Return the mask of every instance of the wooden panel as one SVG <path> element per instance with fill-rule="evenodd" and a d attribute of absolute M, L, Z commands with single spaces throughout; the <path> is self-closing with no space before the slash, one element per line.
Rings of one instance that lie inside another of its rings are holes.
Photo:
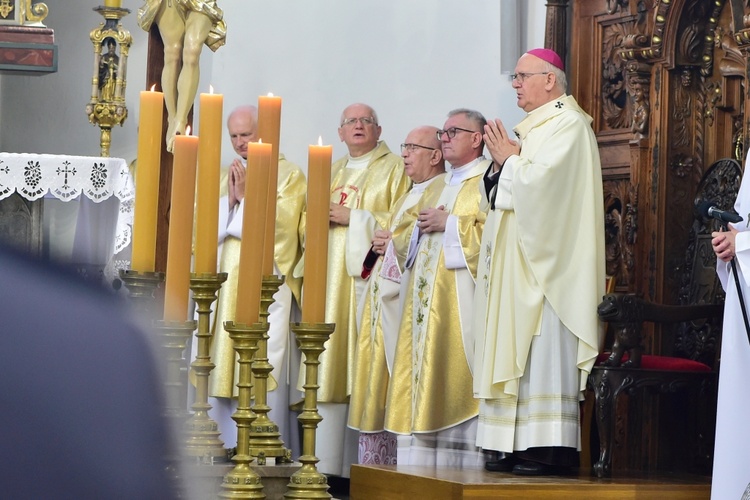
<path fill-rule="evenodd" d="M 569 59 L 571 91 L 583 109 L 593 116 L 603 167 L 607 248 L 607 272 L 615 274 L 619 291 L 633 292 L 658 303 L 676 304 L 686 276 L 685 251 L 692 222 L 697 185 L 708 166 L 720 158 L 743 158 L 748 145 L 747 132 L 750 120 L 743 109 L 747 100 L 745 81 L 750 41 L 750 4 L 741 1 L 685 0 L 635 2 L 624 0 L 572 0 Z M 612 460 L 615 470 L 633 469 L 650 470 L 670 468 L 680 462 L 678 446 L 659 422 L 669 422 L 675 409 L 645 400 L 618 408 L 616 440 L 621 444 Z M 660 332 L 651 327 L 644 334 L 645 353 L 662 354 L 671 349 L 671 331 Z"/>
<path fill-rule="evenodd" d="M 594 478 L 586 471 L 579 475 L 565 476 L 524 477 L 506 473 L 491 473 L 479 468 L 454 469 L 410 466 L 368 466 L 354 465 L 351 470 L 350 499 L 357 500 L 471 499 L 476 500 L 507 499 L 539 499 L 578 500 L 582 498 L 615 499 L 701 500 L 710 498 L 710 478 L 667 474 L 659 476 L 632 475 L 609 479 Z"/>
<path fill-rule="evenodd" d="M 0 70 L 5 71 L 37 73 L 49 73 L 57 71 L 57 47 L 54 43 L 54 33 L 52 29 L 16 26 L 0 26 Z"/>

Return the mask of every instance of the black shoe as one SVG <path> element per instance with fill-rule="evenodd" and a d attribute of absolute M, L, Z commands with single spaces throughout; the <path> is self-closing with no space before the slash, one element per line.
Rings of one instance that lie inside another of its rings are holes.
<path fill-rule="evenodd" d="M 514 466 L 512 472 L 517 475 L 530 476 L 566 475 L 569 471 L 569 468 L 550 465 L 531 461 L 525 461 Z"/>
<path fill-rule="evenodd" d="M 511 456 L 507 456 L 501 459 L 495 460 L 487 460 L 484 465 L 484 467 L 487 471 L 496 472 L 511 472 L 516 464 L 518 464 L 518 458 Z"/>

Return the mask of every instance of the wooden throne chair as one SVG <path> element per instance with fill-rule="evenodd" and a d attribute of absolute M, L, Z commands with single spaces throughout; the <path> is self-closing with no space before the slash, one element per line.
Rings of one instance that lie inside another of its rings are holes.
<path fill-rule="evenodd" d="M 616 408 L 621 394 L 634 399 L 646 391 L 657 394 L 682 393 L 698 404 L 686 404 L 692 415 L 684 415 L 688 429 L 694 429 L 693 434 L 684 438 L 690 451 L 689 461 L 696 464 L 696 469 L 710 470 L 712 462 L 721 324 L 724 294 L 715 271 L 716 259 L 711 246 L 711 232 L 720 228 L 719 221 L 704 219 L 696 210 L 703 199 L 724 210 L 732 210 L 741 178 L 741 167 L 735 160 L 718 160 L 704 173 L 694 201 L 696 212 L 688 239 L 678 305 L 655 304 L 632 294 L 608 293 L 598 307 L 598 316 L 609 325 L 615 341 L 609 349 L 601 354 L 588 379 L 588 384 L 595 397 L 595 421 L 598 428 L 599 457 L 592 469 L 598 477 L 611 476 L 613 446 L 627 446 L 624 438 L 615 444 Z M 671 341 L 662 343 L 664 354 L 643 354 L 643 324 L 653 322 L 655 335 L 668 335 Z M 678 427 L 685 422 L 674 422 Z"/>

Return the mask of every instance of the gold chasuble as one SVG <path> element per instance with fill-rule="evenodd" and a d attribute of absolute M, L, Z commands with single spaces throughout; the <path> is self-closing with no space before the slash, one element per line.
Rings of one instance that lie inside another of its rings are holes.
<path fill-rule="evenodd" d="M 480 244 L 486 214 L 479 210 L 480 197 L 479 184 L 491 161 L 480 159 L 466 166 L 450 170 L 444 181 L 431 184 L 418 205 L 406 213 L 415 220 L 422 209 L 442 206 L 450 213 L 445 232 L 421 234 L 416 252 L 409 250 L 407 265 L 413 260 L 409 283 L 407 287 L 392 376 L 388 390 L 385 425 L 386 430 L 399 434 L 426 433 L 441 431 L 464 422 L 478 415 L 478 404 L 472 393 L 473 336 L 471 330 L 471 315 Z M 407 247 L 404 238 L 395 238 L 394 243 L 402 255 Z"/>
<path fill-rule="evenodd" d="M 335 323 L 335 329 L 327 343 L 320 359 L 318 401 L 325 403 L 347 403 L 351 390 L 357 334 L 356 318 L 358 295 L 365 283 L 361 278 L 362 262 L 371 245 L 374 230 L 388 227 L 389 218 L 395 204 L 410 188 L 410 181 L 404 172 L 402 158 L 392 153 L 383 141 L 371 152 L 367 168 L 347 168 L 349 155 L 332 164 L 331 202 L 351 208 L 349 226 L 332 225 L 329 232 L 327 291 L 325 318 L 326 323 Z"/>
<path fill-rule="evenodd" d="M 378 259 L 371 272 L 365 294 L 362 299 L 363 303 L 357 345 L 354 370 L 355 376 L 351 394 L 348 422 L 349 427 L 368 433 L 380 432 L 384 430 L 385 407 L 390 368 L 386 358 L 386 343 L 392 344 L 394 351 L 401 317 L 400 298 L 400 290 L 405 284 L 402 280 L 403 273 L 402 264 L 399 263 L 391 242 L 387 248 L 385 256 Z M 404 212 L 418 203 L 429 185 L 436 183 L 444 184 L 444 173 L 412 187 L 411 191 L 397 202 L 389 224 L 389 229 L 395 238 L 404 233 L 411 234 L 414 223 L 414 217 L 404 217 Z"/>
<path fill-rule="evenodd" d="M 219 268 L 221 272 L 228 272 L 228 276 L 219 293 L 212 329 L 210 349 L 211 359 L 216 365 L 209 376 L 209 396 L 226 398 L 236 397 L 239 371 L 236 367 L 236 353 L 228 333 L 223 327 L 224 321 L 235 321 L 243 209 L 240 203 L 223 226 L 220 221 L 220 242 L 221 248 Z M 301 246 L 298 236 L 301 214 L 304 209 L 306 193 L 306 179 L 300 168 L 280 155 L 278 167 L 277 202 L 274 261 L 277 273 L 286 277 L 282 287 L 289 286 L 294 297 L 299 301 L 301 280 L 291 275 L 301 255 Z M 278 386 L 277 378 L 287 376 L 277 373 L 283 357 L 287 355 L 285 341 L 288 337 L 289 319 L 288 314 L 282 314 L 280 319 L 275 322 L 269 316 L 269 359 L 274 369 L 268 380 L 268 390 L 272 391 Z M 226 212 L 228 183 L 225 175 L 221 181 L 223 212 Z M 223 213 L 220 219 L 227 219 Z"/>

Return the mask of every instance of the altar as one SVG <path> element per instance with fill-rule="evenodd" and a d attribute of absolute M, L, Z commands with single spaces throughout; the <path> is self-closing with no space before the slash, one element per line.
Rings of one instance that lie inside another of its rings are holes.
<path fill-rule="evenodd" d="M 115 283 L 119 269 L 128 268 L 133 217 L 134 183 L 126 161 L 120 158 L 34 154 L 0 153 L 0 242 L 15 247 L 25 253 L 71 266 L 87 280 L 101 280 L 108 284 Z"/>

